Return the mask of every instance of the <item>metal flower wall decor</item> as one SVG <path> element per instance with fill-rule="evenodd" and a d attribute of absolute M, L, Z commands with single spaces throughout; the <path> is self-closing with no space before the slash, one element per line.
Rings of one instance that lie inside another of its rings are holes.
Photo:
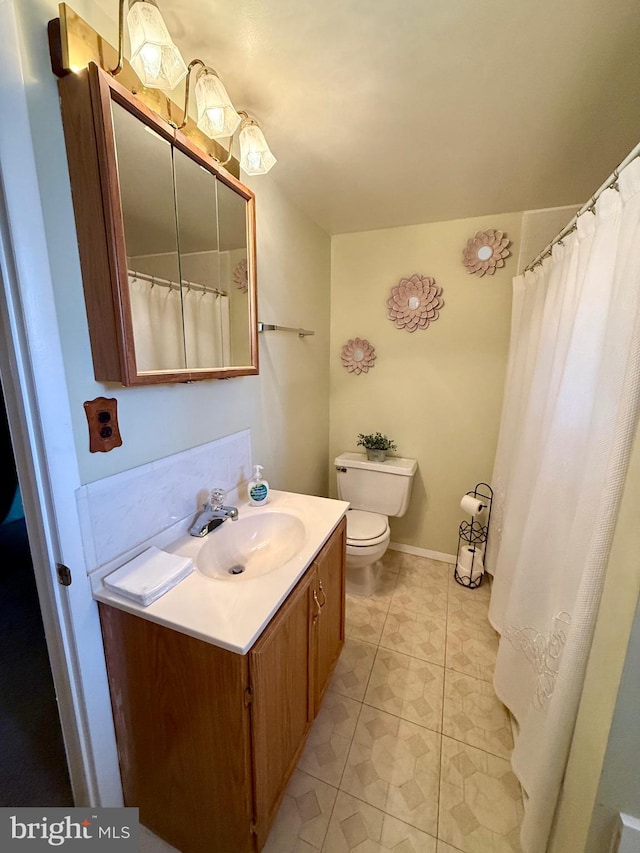
<path fill-rule="evenodd" d="M 388 318 L 393 321 L 396 327 L 411 332 L 420 329 L 426 329 L 430 323 L 438 319 L 440 310 L 444 304 L 442 297 L 442 288 L 436 284 L 432 277 L 414 274 L 409 277 L 400 279 L 399 283 L 391 289 L 391 295 L 387 301 L 388 313 Z"/>
<path fill-rule="evenodd" d="M 463 253 L 463 262 L 470 274 L 476 274 L 482 277 L 486 274 L 493 275 L 498 268 L 504 267 L 506 258 L 511 254 L 508 248 L 511 242 L 503 231 L 492 229 L 484 231 L 478 231 L 473 237 L 468 240 Z"/>
<path fill-rule="evenodd" d="M 236 287 L 245 293 L 248 291 L 248 273 L 247 260 L 243 258 L 236 265 L 233 271 L 233 279 Z"/>
<path fill-rule="evenodd" d="M 349 340 L 343 345 L 341 355 L 342 364 L 348 372 L 353 373 L 357 375 L 368 372 L 369 369 L 374 367 L 376 356 L 374 347 L 365 339 L 355 338 Z"/>

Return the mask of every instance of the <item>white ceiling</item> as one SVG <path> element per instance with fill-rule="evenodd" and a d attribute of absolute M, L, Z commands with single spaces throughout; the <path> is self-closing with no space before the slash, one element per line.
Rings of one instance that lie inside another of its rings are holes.
<path fill-rule="evenodd" d="M 634 0 L 296 0 L 159 0 L 164 17 L 187 62 L 197 56 L 217 69 L 238 109 L 245 109 L 260 121 L 278 162 L 270 175 L 307 214 L 330 234 L 584 202 L 640 139 L 640 2 Z"/>

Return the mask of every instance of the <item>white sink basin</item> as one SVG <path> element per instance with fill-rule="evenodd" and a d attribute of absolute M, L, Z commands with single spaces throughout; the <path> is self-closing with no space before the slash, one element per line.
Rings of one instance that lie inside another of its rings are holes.
<path fill-rule="evenodd" d="M 281 567 L 299 552 L 305 541 L 305 525 L 295 514 L 277 510 L 263 510 L 258 513 L 234 521 L 228 520 L 215 530 L 208 534 L 195 559 L 197 571 L 209 578 L 234 582 L 240 582 L 261 577 Z"/>

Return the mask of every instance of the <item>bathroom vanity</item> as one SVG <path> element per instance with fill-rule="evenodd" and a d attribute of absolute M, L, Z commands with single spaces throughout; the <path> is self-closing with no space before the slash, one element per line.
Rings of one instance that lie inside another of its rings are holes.
<path fill-rule="evenodd" d="M 210 579 L 196 572 L 148 608 L 141 608 L 102 592 L 94 593 L 99 603 L 118 747 L 125 804 L 139 808 L 140 822 L 183 853 L 245 853 L 262 850 L 288 781 L 296 765 L 344 641 L 346 503 L 298 495 L 307 506 L 307 520 L 324 514 L 330 526 L 320 533 L 320 548 L 314 548 L 313 537 L 305 544 L 314 554 L 289 570 L 279 569 L 265 577 L 238 583 Z M 238 620 L 243 609 L 249 622 L 256 614 L 254 603 L 284 583 L 287 587 L 275 611 L 244 653 L 223 637 L 234 628 L 225 623 L 224 610 Z M 229 606 L 214 613 L 208 638 L 201 618 L 208 595 L 212 603 L 219 593 Z M 296 502 L 285 493 L 274 493 L 274 508 Z M 192 596 L 194 623 L 189 625 L 188 596 Z M 173 550 L 202 545 L 185 541 Z"/>

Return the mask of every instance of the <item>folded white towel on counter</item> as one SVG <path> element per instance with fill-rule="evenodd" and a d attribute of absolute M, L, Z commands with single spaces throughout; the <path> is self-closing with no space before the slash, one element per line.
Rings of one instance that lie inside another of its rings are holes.
<path fill-rule="evenodd" d="M 194 567 L 191 558 L 169 553 L 152 546 L 142 553 L 104 578 L 104 584 L 106 588 L 142 605 L 147 606 L 172 588 L 191 573 Z"/>

